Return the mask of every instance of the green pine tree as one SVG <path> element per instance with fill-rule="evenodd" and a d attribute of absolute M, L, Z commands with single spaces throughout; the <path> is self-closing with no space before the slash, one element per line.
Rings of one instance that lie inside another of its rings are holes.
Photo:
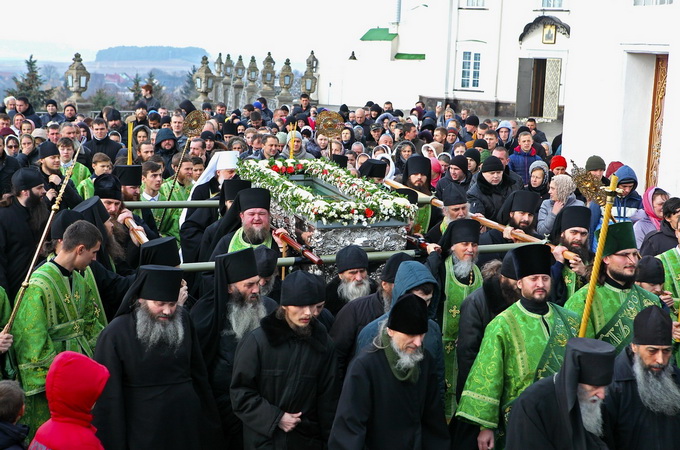
<path fill-rule="evenodd" d="M 102 110 L 106 106 L 112 106 L 116 108 L 118 107 L 118 102 L 116 96 L 108 92 L 104 88 L 100 88 L 88 99 L 93 105 L 93 110 Z"/>
<path fill-rule="evenodd" d="M 19 76 L 12 77 L 16 87 L 15 89 L 7 89 L 6 94 L 17 97 L 22 95 L 28 97 L 29 101 L 36 111 L 42 108 L 46 100 L 52 98 L 54 89 L 46 89 L 42 87 L 45 81 L 41 75 L 35 59 L 30 55 L 29 59 L 25 61 L 27 69 L 27 73 Z"/>
<path fill-rule="evenodd" d="M 132 81 L 133 82 L 132 86 L 127 88 L 132 94 L 132 98 L 128 105 L 130 109 L 134 109 L 134 107 L 138 101 L 142 99 L 141 89 L 142 83 L 142 79 L 138 73 L 136 73 Z"/>
<path fill-rule="evenodd" d="M 191 70 L 187 72 L 186 76 L 185 81 L 180 91 L 180 95 L 181 97 L 180 102 L 185 99 L 193 100 L 198 97 L 198 93 L 196 90 L 195 83 L 193 79 L 193 75 L 197 72 L 197 66 L 192 66 Z"/>

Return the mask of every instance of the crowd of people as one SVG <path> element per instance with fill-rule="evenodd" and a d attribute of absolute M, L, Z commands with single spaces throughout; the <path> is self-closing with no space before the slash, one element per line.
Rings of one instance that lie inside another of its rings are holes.
<path fill-rule="evenodd" d="M 583 164 L 581 176 L 606 185 L 613 174 L 619 179 L 610 223 L 603 232 L 604 208 L 575 178 L 558 135 L 551 142 L 531 118 L 525 121 L 481 119 L 469 110 L 438 106 L 429 111 L 421 101 L 408 111 L 395 109 L 390 101 L 354 109 L 340 106 L 341 133 L 327 137 L 316 122 L 321 109 L 303 93 L 295 103 L 270 110 L 264 97 L 228 113 L 225 103 L 200 105 L 205 119 L 199 135 L 185 126 L 186 117 L 198 109 L 189 99 L 170 109 L 153 98 L 153 86 L 145 85 L 134 113 L 126 117 L 110 106 L 93 118 L 78 113 L 76 105 L 47 101 L 40 117 L 26 97 L 6 97 L 0 110 L 0 388 L 0 448 L 59 449 L 503 449 L 622 449 L 673 448 L 675 426 L 680 424 L 680 372 L 676 364 L 680 294 L 680 199 L 653 185 L 639 195 L 637 175 L 630 166 L 593 154 Z M 325 159 L 384 188 L 418 203 L 418 194 L 438 199 L 444 207 L 421 204 L 407 226 L 409 252 L 394 252 L 384 264 L 370 261 L 366 249 L 348 242 L 335 256 L 333 278 L 327 279 L 302 266 L 277 268 L 287 230 L 273 229 L 271 192 L 240 176 L 241 160 Z M 126 208 L 126 202 L 193 201 L 218 199 L 218 208 Z M 480 252 L 480 245 L 522 243 L 530 236 L 544 242 Z M 181 263 L 214 262 L 214 271 L 184 272 Z M 595 282 L 591 303 L 588 298 L 590 280 Z M 594 259 L 601 240 L 601 261 Z"/>

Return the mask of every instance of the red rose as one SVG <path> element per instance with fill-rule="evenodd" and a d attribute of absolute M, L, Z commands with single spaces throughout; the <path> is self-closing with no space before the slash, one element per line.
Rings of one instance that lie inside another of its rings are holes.
<path fill-rule="evenodd" d="M 324 169 L 323 171 L 322 169 L 322 173 L 323 175 L 327 175 L 329 173 L 327 169 Z"/>
<path fill-rule="evenodd" d="M 374 211 L 368 208 L 366 208 L 364 212 L 365 216 L 368 218 L 370 218 L 374 216 Z"/>
<path fill-rule="evenodd" d="M 351 212 L 351 214 L 355 214 L 356 213 L 356 209 L 352 209 Z"/>
<path fill-rule="evenodd" d="M 286 168 L 286 172 L 289 174 L 293 174 L 295 170 L 292 166 L 290 166 Z"/>
<path fill-rule="evenodd" d="M 295 166 L 296 170 L 301 170 L 303 169 L 303 165 L 302 164 L 298 164 Z"/>
<path fill-rule="evenodd" d="M 278 173 L 280 170 L 278 165 L 274 165 L 270 168 L 274 171 Z"/>

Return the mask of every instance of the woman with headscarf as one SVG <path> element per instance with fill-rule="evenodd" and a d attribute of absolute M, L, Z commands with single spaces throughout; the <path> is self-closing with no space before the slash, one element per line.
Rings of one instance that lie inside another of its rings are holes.
<path fill-rule="evenodd" d="M 91 131 L 88 125 L 84 122 L 78 122 L 76 125 L 79 127 L 81 134 L 79 141 L 81 144 L 86 142 L 92 139 L 92 136 Z"/>
<path fill-rule="evenodd" d="M 19 153 L 20 149 L 20 145 L 19 138 L 14 135 L 9 135 L 5 137 L 4 144 L 4 149 L 6 154 L 10 156 L 15 157 Z"/>
<path fill-rule="evenodd" d="M 550 177 L 548 165 L 543 161 L 536 161 L 531 164 L 529 169 L 530 179 L 528 184 L 524 189 L 538 193 L 541 197 L 542 200 L 550 199 L 549 188 Z"/>
<path fill-rule="evenodd" d="M 396 174 L 396 169 L 394 161 L 391 159 L 389 155 L 385 153 L 381 153 L 375 157 L 375 159 L 382 160 L 384 160 L 388 165 L 388 170 L 385 179 L 389 180 L 393 180 Z"/>
<path fill-rule="evenodd" d="M 341 132 L 341 141 L 343 145 L 344 152 L 350 151 L 352 146 L 355 141 L 354 131 L 352 127 L 346 125 Z"/>
<path fill-rule="evenodd" d="M 550 198 L 542 202 L 538 215 L 537 228 L 538 233 L 548 235 L 552 230 L 556 216 L 563 208 L 571 206 L 586 206 L 583 202 L 576 199 L 574 193 L 576 186 L 570 175 L 557 175 L 550 181 L 549 188 Z"/>
<path fill-rule="evenodd" d="M 643 209 L 638 210 L 631 218 L 634 224 L 633 226 L 638 250 L 640 248 L 645 236 L 651 232 L 660 230 L 661 222 L 663 219 L 663 205 L 670 196 L 667 192 L 655 186 L 647 188 L 642 199 Z"/>
<path fill-rule="evenodd" d="M 431 177 L 431 185 L 433 189 L 436 188 L 437 182 L 441 179 L 442 175 L 442 167 L 439 161 L 436 157 L 429 157 L 431 164 L 432 168 Z"/>
<path fill-rule="evenodd" d="M 395 164 L 397 170 L 401 173 L 403 173 L 406 162 L 413 154 L 416 154 L 416 149 L 414 144 L 411 141 L 405 140 L 400 142 L 396 145 L 394 150 L 393 157 Z"/>

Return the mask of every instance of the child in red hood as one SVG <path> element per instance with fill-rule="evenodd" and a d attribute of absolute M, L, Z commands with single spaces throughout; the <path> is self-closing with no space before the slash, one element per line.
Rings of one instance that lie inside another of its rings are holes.
<path fill-rule="evenodd" d="M 46 379 L 46 395 L 50 411 L 51 418 L 39 428 L 28 450 L 60 450 L 103 449 L 101 442 L 96 436 L 96 428 L 91 424 L 92 418 L 91 410 L 101 394 L 109 377 L 109 372 L 107 368 L 84 355 L 70 351 L 65 351 L 56 356 L 48 372 Z"/>

